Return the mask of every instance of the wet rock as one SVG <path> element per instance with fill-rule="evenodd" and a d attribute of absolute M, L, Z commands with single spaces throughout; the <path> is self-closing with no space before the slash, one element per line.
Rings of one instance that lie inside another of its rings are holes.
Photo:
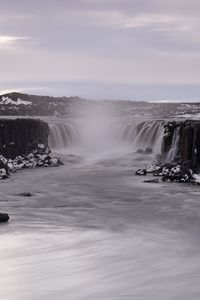
<path fill-rule="evenodd" d="M 177 182 L 188 183 L 193 181 L 193 178 L 191 173 L 190 170 L 185 171 L 181 170 L 180 172 L 173 172 L 171 169 L 168 174 L 164 174 L 162 178 L 163 181 Z"/>
<path fill-rule="evenodd" d="M 151 165 L 146 168 L 147 173 L 152 173 L 153 175 L 155 171 L 156 173 L 159 169 L 160 170 L 161 167 L 160 166 L 156 164 L 153 164 Z"/>
<path fill-rule="evenodd" d="M 153 173 L 154 176 L 162 176 L 162 180 L 165 182 L 166 181 L 174 182 L 172 181 L 181 182 L 192 182 L 193 180 L 193 173 L 191 169 L 188 169 L 183 166 L 182 166 L 179 164 L 168 164 L 166 165 L 161 167 L 158 171 Z"/>
<path fill-rule="evenodd" d="M 159 180 L 157 179 L 149 179 L 151 180 L 146 180 L 143 182 L 148 183 L 159 183 Z"/>
<path fill-rule="evenodd" d="M 17 195 L 27 197 L 29 197 L 33 196 L 33 194 L 28 192 L 23 192 Z"/>
<path fill-rule="evenodd" d="M 194 172 L 198 173 L 200 170 L 200 121 L 196 120 L 187 120 L 185 121 L 178 121 L 168 122 L 164 124 L 165 130 L 162 148 L 161 162 L 167 161 L 165 160 L 168 159 L 168 154 L 174 147 L 175 142 L 175 138 L 177 131 L 179 132 L 177 136 L 176 146 L 177 148 L 174 155 L 171 158 L 173 162 L 179 163 L 186 166 L 187 168 L 191 168 Z"/>
<path fill-rule="evenodd" d="M 14 159 L 18 156 L 27 155 L 35 150 L 39 151 L 43 145 L 42 152 L 48 146 L 48 142 L 49 128 L 48 124 L 43 121 L 34 119 L 30 119 L 0 119 L 0 154 L 7 159 Z"/>
<path fill-rule="evenodd" d="M 14 159 L 13 160 L 11 159 L 7 160 L 3 157 L 1 155 L 1 157 L 6 163 L 4 161 L 4 168 L 0 170 L 0 179 L 5 179 L 9 177 L 9 174 L 26 168 L 47 167 L 57 167 L 63 165 L 62 161 L 58 157 L 54 157 L 54 156 L 50 154 L 50 149 L 47 155 L 45 150 L 45 153 L 41 154 L 41 151 L 37 152 L 37 150 L 36 150 L 32 153 L 27 154 L 29 155 L 18 156 Z"/>
<path fill-rule="evenodd" d="M 161 153 L 160 155 L 156 157 L 155 163 L 151 166 L 146 168 L 146 173 L 151 173 L 155 176 L 161 176 L 163 181 L 179 182 L 192 183 L 196 182 L 193 174 L 200 174 L 200 121 L 196 120 L 187 120 L 185 121 L 172 121 L 164 123 L 164 128 L 165 128 L 162 146 Z M 136 175 L 145 175 L 144 169 L 139 169 L 136 173 Z M 147 149 L 144 150 L 140 149 L 142 154 L 148 152 Z M 149 155 L 151 151 L 149 149 Z"/>
<path fill-rule="evenodd" d="M 0 179 L 7 179 L 11 173 L 21 170 L 25 168 L 46 167 L 51 167 L 63 165 L 60 159 L 52 155 L 50 150 L 48 146 L 48 142 L 49 128 L 48 124 L 40 120 L 32 119 L 1 119 L 0 122 Z"/>
<path fill-rule="evenodd" d="M 142 149 L 138 149 L 137 152 L 139 154 L 144 154 L 144 150 Z"/>
<path fill-rule="evenodd" d="M 0 160 L 0 179 L 4 179 L 2 180 L 9 178 L 9 168 L 6 162 L 7 162 L 5 158 L 1 157 Z"/>
<path fill-rule="evenodd" d="M 145 148 L 144 150 L 142 149 L 138 149 L 137 152 L 139 154 L 148 155 L 153 153 L 153 150 L 149 147 Z"/>
<path fill-rule="evenodd" d="M 153 150 L 149 147 L 147 147 L 144 152 L 144 154 L 149 155 L 147 154 L 152 154 L 153 152 Z"/>
<path fill-rule="evenodd" d="M 142 176 L 146 176 L 147 174 L 147 173 L 146 169 L 138 169 L 135 173 L 135 175 Z"/>
<path fill-rule="evenodd" d="M 6 213 L 0 213 L 0 223 L 5 222 L 7 222 L 9 219 L 9 215 Z"/>

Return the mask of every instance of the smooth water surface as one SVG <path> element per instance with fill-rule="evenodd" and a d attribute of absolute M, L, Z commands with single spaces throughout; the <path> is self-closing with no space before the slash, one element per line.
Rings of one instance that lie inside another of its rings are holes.
<path fill-rule="evenodd" d="M 58 168 L 44 168 L 32 170 L 25 170 L 12 175 L 9 180 L 1 182 L 0 195 L 0 202 L 1 210 L 9 213 L 11 217 L 10 223 L 0 225 L 1 242 L 0 249 L 0 296 L 2 300 L 94 300 L 98 299 L 109 300 L 172 300 L 199 300 L 200 290 L 199 280 L 200 276 L 200 193 L 198 187 L 176 184 L 164 183 L 154 184 L 142 182 L 145 178 L 134 176 L 135 170 L 149 163 L 152 157 L 135 153 L 135 149 L 130 145 L 115 146 L 103 151 L 100 146 L 99 151 L 95 148 L 75 148 L 59 152 L 66 165 Z M 25 197 L 18 195 L 23 192 L 31 192 L 33 197 Z"/>

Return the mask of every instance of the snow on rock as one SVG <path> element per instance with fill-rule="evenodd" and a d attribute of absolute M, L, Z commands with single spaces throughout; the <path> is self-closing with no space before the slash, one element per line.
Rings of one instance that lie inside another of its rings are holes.
<path fill-rule="evenodd" d="M 197 185 L 200 185 L 200 174 L 193 174 L 194 183 Z"/>
<path fill-rule="evenodd" d="M 43 149 L 45 148 L 45 145 L 43 144 L 38 144 L 38 148 Z"/>
<path fill-rule="evenodd" d="M 23 100 L 19 98 L 18 97 L 17 101 L 15 101 L 8 97 L 3 96 L 1 99 L 0 104 L 6 105 L 10 104 L 19 106 L 17 105 L 31 105 L 32 103 L 33 102 Z"/>
<path fill-rule="evenodd" d="M 38 151 L 36 150 L 31 153 L 27 154 L 29 155 L 18 156 L 14 159 L 6 159 L 4 156 L 0 155 L 0 179 L 5 179 L 9 177 L 10 173 L 13 173 L 19 170 L 21 170 L 25 168 L 48 167 L 55 167 L 63 165 L 62 161 L 58 157 L 54 157 L 51 153 L 49 149 L 45 149 L 45 150 L 41 155 L 41 149 L 38 149 Z"/>

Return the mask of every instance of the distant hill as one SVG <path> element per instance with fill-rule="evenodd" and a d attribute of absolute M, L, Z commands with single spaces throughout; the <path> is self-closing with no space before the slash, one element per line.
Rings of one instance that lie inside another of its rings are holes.
<path fill-rule="evenodd" d="M 73 110 L 79 105 L 85 101 L 81 98 L 75 97 L 55 97 L 45 96 L 31 95 L 20 93 L 12 92 L 14 93 L 8 93 L 0 96 L 0 115 L 6 115 L 10 116 L 14 115 L 19 116 L 52 116 L 57 115 L 62 116 L 70 114 L 73 114 Z"/>
<path fill-rule="evenodd" d="M 124 101 L 102 100 L 87 100 L 82 98 L 76 97 L 56 97 L 33 95 L 25 94 L 16 92 L 12 92 L 0 96 L 0 116 L 11 116 L 60 116 L 58 117 L 67 116 L 71 116 L 83 114 L 88 111 L 92 111 L 92 109 L 109 110 L 122 113 L 122 111 L 126 111 L 132 109 L 135 111 L 138 109 L 144 109 L 144 104 L 149 108 L 152 104 L 148 105 L 143 102 Z"/>
<path fill-rule="evenodd" d="M 167 118 L 186 115 L 184 114 L 195 115 L 200 114 L 200 103 L 151 103 L 139 101 L 111 100 L 88 100 L 77 97 L 55 97 L 34 95 L 12 92 L 0 96 L 0 116 L 56 116 L 60 117 L 71 116 L 78 116 L 88 114 L 97 113 L 98 111 L 109 111 L 117 115 L 130 115 L 134 116 L 141 115 L 148 117 L 149 116 L 154 116 L 157 118 Z"/>

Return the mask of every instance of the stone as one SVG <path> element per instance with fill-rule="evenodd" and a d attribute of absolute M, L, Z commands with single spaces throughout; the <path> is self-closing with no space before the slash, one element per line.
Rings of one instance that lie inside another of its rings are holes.
<path fill-rule="evenodd" d="M 144 150 L 142 149 L 138 149 L 137 152 L 139 154 L 144 154 Z"/>
<path fill-rule="evenodd" d="M 147 147 L 144 152 L 144 154 L 148 154 L 146 155 L 151 154 L 153 153 L 153 150 L 149 147 Z"/>
<path fill-rule="evenodd" d="M 8 214 L 6 213 L 0 213 L 0 223 L 5 222 L 6 222 L 10 219 Z"/>
<path fill-rule="evenodd" d="M 157 179 L 149 179 L 151 180 L 146 180 L 143 182 L 148 183 L 159 183 L 159 180 Z"/>
<path fill-rule="evenodd" d="M 146 147 L 148 148 L 145 148 L 145 150 L 141 149 L 139 149 L 138 148 L 137 153 L 140 154 L 148 155 L 153 153 L 153 151 L 150 147 Z"/>
<path fill-rule="evenodd" d="M 138 169 L 135 173 L 135 175 L 144 176 L 148 175 L 147 174 L 147 173 L 146 169 Z"/>
<path fill-rule="evenodd" d="M 19 194 L 19 196 L 30 197 L 34 195 L 29 192 L 23 192 Z"/>

